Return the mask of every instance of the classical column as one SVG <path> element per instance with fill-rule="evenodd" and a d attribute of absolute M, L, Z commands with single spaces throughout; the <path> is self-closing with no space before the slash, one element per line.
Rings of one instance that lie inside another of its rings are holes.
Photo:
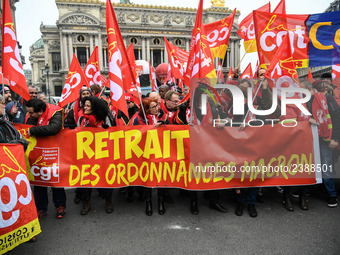
<path fill-rule="evenodd" d="M 62 32 L 60 30 L 60 51 L 61 65 L 61 69 L 64 69 L 65 67 L 64 56 L 65 52 L 64 51 L 63 36 Z"/>
<path fill-rule="evenodd" d="M 64 34 L 62 36 L 62 41 L 64 46 L 62 52 L 64 60 L 63 70 L 64 69 L 68 69 L 69 65 L 69 58 L 68 54 L 67 41 L 67 36 L 68 35 Z"/>
<path fill-rule="evenodd" d="M 145 60 L 148 61 L 152 60 L 150 58 L 150 42 L 148 37 L 146 42 L 147 46 L 147 50 L 146 55 L 147 53 L 146 58 Z"/>
<path fill-rule="evenodd" d="M 90 47 L 86 46 L 86 55 L 87 61 L 89 58 L 89 48 Z"/>
<path fill-rule="evenodd" d="M 104 48 L 104 67 L 107 68 L 108 67 L 107 62 L 108 61 L 107 56 L 107 50 L 108 49 Z"/>
<path fill-rule="evenodd" d="M 240 59 L 240 45 L 239 41 L 235 41 L 236 53 L 236 65 L 235 65 L 236 67 L 239 63 Z"/>
<path fill-rule="evenodd" d="M 161 63 L 165 63 L 163 62 L 164 56 L 163 57 L 164 52 L 164 49 L 161 49 Z"/>
<path fill-rule="evenodd" d="M 93 35 L 91 35 L 89 36 L 90 40 L 90 49 L 91 53 L 92 53 L 94 49 L 93 40 Z"/>
<path fill-rule="evenodd" d="M 151 47 L 151 65 L 153 66 L 154 65 L 153 60 L 154 60 L 153 57 L 153 49 Z"/>
<path fill-rule="evenodd" d="M 235 53 L 235 49 L 234 40 L 232 40 L 231 43 L 231 59 L 230 64 L 234 69 L 235 67 L 235 56 L 234 58 Z"/>
<path fill-rule="evenodd" d="M 43 39 L 44 45 L 44 54 L 45 62 L 44 64 L 48 63 L 51 68 L 51 66 L 49 62 L 48 55 L 49 57 L 48 46 L 48 41 L 46 38 L 44 41 Z"/>
<path fill-rule="evenodd" d="M 141 49 L 138 49 L 138 60 L 142 59 L 141 58 Z"/>
<path fill-rule="evenodd" d="M 68 63 L 71 63 L 73 56 L 73 50 L 72 35 L 70 34 L 68 34 L 69 48 L 69 60 L 70 62 Z"/>
<path fill-rule="evenodd" d="M 102 45 L 102 41 L 100 31 L 99 33 L 95 38 L 95 45 L 98 46 L 99 58 L 99 66 L 102 71 L 103 69 L 103 60 Z"/>
<path fill-rule="evenodd" d="M 77 57 L 78 57 L 77 50 L 77 46 L 74 46 L 74 52 Z"/>
<path fill-rule="evenodd" d="M 186 43 L 186 51 L 189 52 L 190 48 L 189 39 L 185 39 Z"/>
<path fill-rule="evenodd" d="M 145 38 L 142 38 L 142 58 L 147 61 L 146 56 L 146 51 Z"/>

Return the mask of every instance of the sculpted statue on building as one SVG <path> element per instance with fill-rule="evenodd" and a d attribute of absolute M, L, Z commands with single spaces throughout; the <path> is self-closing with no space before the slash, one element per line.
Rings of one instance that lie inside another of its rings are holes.
<path fill-rule="evenodd" d="M 131 0 L 120 0 L 120 4 L 133 4 L 129 1 Z"/>
<path fill-rule="evenodd" d="M 215 7 L 225 7 L 225 1 L 223 0 L 211 0 L 212 6 Z"/>

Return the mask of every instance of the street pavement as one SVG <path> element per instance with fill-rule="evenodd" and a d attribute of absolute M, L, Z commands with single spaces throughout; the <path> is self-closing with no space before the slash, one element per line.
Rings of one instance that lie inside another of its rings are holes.
<path fill-rule="evenodd" d="M 264 195 L 265 202 L 257 204 L 258 218 L 251 218 L 246 209 L 243 216 L 239 217 L 234 214 L 235 204 L 231 190 L 220 191 L 220 202 L 228 208 L 229 212 L 224 214 L 210 209 L 208 201 L 203 198 L 203 193 L 199 194 L 199 215 L 195 216 L 190 213 L 189 199 L 177 190 L 169 191 L 176 203 L 166 205 L 167 212 L 162 216 L 157 213 L 157 197 L 155 191 L 153 198 L 154 213 L 151 217 L 144 215 L 145 203 L 137 200 L 136 193 L 134 203 L 127 203 L 124 195 L 115 190 L 113 199 L 116 210 L 111 214 L 106 214 L 104 208 L 105 201 L 99 197 L 97 191 L 92 192 L 92 208 L 88 215 L 80 216 L 81 205 L 74 204 L 74 189 L 67 189 L 67 216 L 63 219 L 56 219 L 50 192 L 49 191 L 50 202 L 47 216 L 41 220 L 42 233 L 38 235 L 38 241 L 34 243 L 28 243 L 22 244 L 9 253 L 21 255 L 30 254 L 38 255 L 43 254 L 169 254 L 298 254 L 340 254 L 340 205 L 336 208 L 328 208 L 326 203 L 327 197 L 318 187 L 314 186 L 311 190 L 309 211 L 303 211 L 298 207 L 298 198 L 293 198 L 295 212 L 287 212 L 282 205 L 282 195 L 277 192 L 275 188 L 264 188 Z M 338 188 L 340 183 L 337 179 Z"/>

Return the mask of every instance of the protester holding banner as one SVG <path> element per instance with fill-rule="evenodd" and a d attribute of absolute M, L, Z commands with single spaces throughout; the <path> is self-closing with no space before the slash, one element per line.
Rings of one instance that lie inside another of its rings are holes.
<path fill-rule="evenodd" d="M 26 104 L 26 109 L 28 114 L 26 117 L 25 124 L 33 125 L 33 127 L 29 128 L 28 132 L 30 136 L 44 137 L 49 136 L 54 136 L 59 133 L 62 128 L 63 123 L 62 114 L 62 109 L 61 107 L 46 103 L 39 99 L 35 98 L 28 100 Z M 47 191 L 47 187 L 35 186 L 34 191 L 34 195 L 37 208 L 38 212 L 39 221 L 47 215 L 48 197 Z M 66 200 L 66 196 L 64 188 L 52 188 L 53 200 L 55 206 L 57 210 L 57 219 L 61 219 L 65 216 Z"/>
<path fill-rule="evenodd" d="M 170 124 L 166 114 L 159 115 L 160 108 L 158 102 L 153 99 L 147 98 L 142 101 L 143 106 L 139 110 L 138 116 L 133 119 L 133 125 L 154 125 L 155 127 L 159 127 L 165 124 Z M 146 208 L 146 213 L 149 217 L 153 214 L 152 201 L 152 188 L 145 188 Z M 164 188 L 157 188 L 158 196 L 158 211 L 161 216 L 165 213 L 164 198 Z M 144 108 L 145 114 L 144 116 L 143 108 Z"/>
<path fill-rule="evenodd" d="M 107 128 L 112 125 L 109 116 L 110 112 L 106 102 L 94 96 L 90 96 L 83 99 L 84 106 L 83 109 L 83 116 L 79 117 L 77 124 L 78 127 L 86 127 Z M 112 213 L 114 209 L 112 201 L 112 197 L 113 189 L 109 188 L 103 188 L 98 190 L 102 197 L 105 198 L 105 209 L 106 213 Z M 83 207 L 80 213 L 82 215 L 86 215 L 91 208 L 91 198 L 92 188 L 82 188 L 81 192 L 83 196 Z"/>
<path fill-rule="evenodd" d="M 338 202 L 337 194 L 335 186 L 333 163 L 332 157 L 333 155 L 333 150 L 338 147 L 338 143 L 340 139 L 340 107 L 332 96 L 327 93 L 325 93 L 327 84 L 321 80 L 317 80 L 313 82 L 313 86 L 316 91 L 312 96 L 311 100 L 311 104 L 308 104 L 310 113 L 312 113 L 313 117 L 319 125 L 319 136 L 321 160 L 321 164 L 327 171 L 322 171 L 323 177 L 323 181 L 329 196 L 328 201 L 328 207 L 333 208 L 337 206 Z"/>
<path fill-rule="evenodd" d="M 26 100 L 22 97 L 21 96 L 17 102 L 12 101 L 6 105 L 6 113 L 9 118 L 10 121 L 14 123 L 18 123 L 23 124 L 25 121 L 26 113 Z M 38 92 L 36 87 L 31 85 L 32 86 L 28 86 L 28 91 L 31 99 L 33 98 L 37 98 L 37 94 Z"/>

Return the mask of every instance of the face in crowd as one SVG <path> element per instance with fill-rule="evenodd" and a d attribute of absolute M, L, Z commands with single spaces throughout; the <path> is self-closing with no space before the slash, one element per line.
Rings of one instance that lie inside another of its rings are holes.
<path fill-rule="evenodd" d="M 89 90 L 85 90 L 81 92 L 81 99 L 83 99 L 83 98 L 91 96 L 91 92 Z"/>
<path fill-rule="evenodd" d="M 4 88 L 4 92 L 5 104 L 7 104 L 12 101 L 10 89 L 9 88 L 5 86 Z"/>
<path fill-rule="evenodd" d="M 4 115 L 4 110 L 5 112 L 4 108 L 5 110 L 5 105 L 2 99 L 2 96 L 0 99 L 0 116 Z"/>
<path fill-rule="evenodd" d="M 159 90 L 159 94 L 162 99 L 164 99 L 164 97 L 166 93 L 169 89 L 170 88 L 166 85 L 161 85 L 163 86 L 160 86 Z"/>
<path fill-rule="evenodd" d="M 27 114 L 28 112 L 30 118 L 34 119 L 38 119 L 44 112 L 41 110 L 38 112 L 34 112 L 34 108 L 32 107 L 26 107 L 27 111 Z"/>
<path fill-rule="evenodd" d="M 151 115 L 156 115 L 156 117 L 159 113 L 159 109 L 160 111 L 159 105 L 155 102 L 151 101 L 153 102 L 150 102 L 149 113 Z"/>
<path fill-rule="evenodd" d="M 46 104 L 46 98 L 45 94 L 41 93 L 38 93 L 38 98 L 45 102 Z"/>
<path fill-rule="evenodd" d="M 261 82 L 264 78 L 264 75 L 266 71 L 266 70 L 262 68 L 258 70 L 258 78 Z"/>
<path fill-rule="evenodd" d="M 92 106 L 90 101 L 88 100 L 86 100 L 84 104 L 84 114 L 88 115 L 92 114 Z"/>
<path fill-rule="evenodd" d="M 178 95 L 174 93 L 174 94 L 171 95 L 170 100 L 166 100 L 166 105 L 169 110 L 176 110 L 177 108 L 177 104 L 180 102 L 179 97 Z"/>
<path fill-rule="evenodd" d="M 37 93 L 38 95 L 37 89 L 33 87 L 28 87 L 28 91 L 31 99 L 36 98 L 37 98 Z"/>

